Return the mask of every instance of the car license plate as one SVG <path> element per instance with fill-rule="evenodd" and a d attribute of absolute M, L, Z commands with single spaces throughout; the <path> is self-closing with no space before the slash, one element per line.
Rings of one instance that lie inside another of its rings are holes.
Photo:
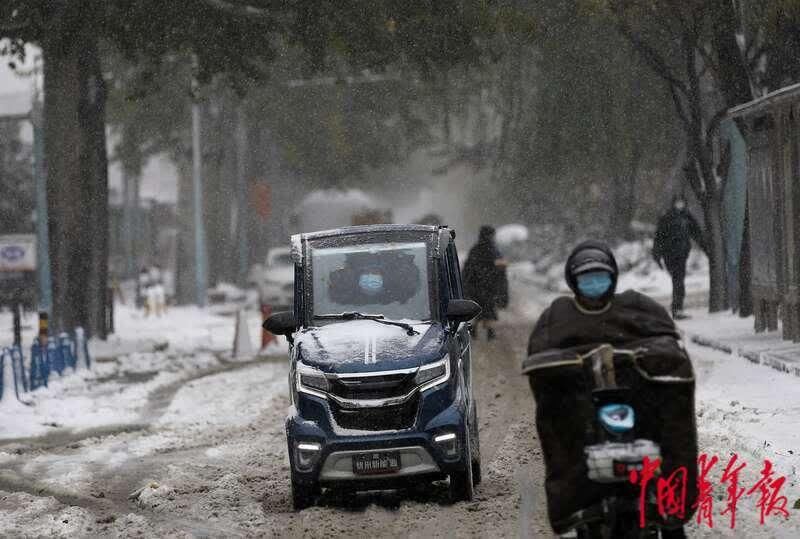
<path fill-rule="evenodd" d="M 357 455 L 353 457 L 353 470 L 355 474 L 360 475 L 379 474 L 396 472 L 401 469 L 400 455 L 396 453 L 367 453 Z"/>

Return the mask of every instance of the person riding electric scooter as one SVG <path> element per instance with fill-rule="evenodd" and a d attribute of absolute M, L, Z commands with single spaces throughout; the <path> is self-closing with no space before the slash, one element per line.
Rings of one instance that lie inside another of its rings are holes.
<path fill-rule="evenodd" d="M 616 294 L 618 267 L 612 252 L 604 243 L 588 241 L 576 246 L 566 262 L 565 277 L 574 297 L 559 297 L 543 312 L 529 338 L 527 359 L 523 363 L 523 373 L 528 375 L 537 404 L 537 427 L 547 469 L 546 487 L 550 520 L 557 534 L 576 529 L 579 537 L 659 537 L 684 537 L 682 524 L 690 518 L 696 472 L 696 428 L 694 422 L 694 379 L 691 364 L 679 340 L 680 336 L 667 310 L 650 298 L 633 290 Z M 628 472 L 641 468 L 642 455 L 664 454 L 665 471 L 669 472 L 674 464 L 687 468 L 689 507 L 683 515 L 653 524 L 649 530 L 639 530 L 630 517 L 621 525 L 615 513 L 630 515 Z M 592 451 L 599 448 L 603 456 L 613 453 L 613 477 L 608 481 L 598 480 L 592 466 Z M 618 431 L 605 414 L 608 408 L 630 414 L 628 427 Z M 681 425 L 669 433 L 653 417 L 657 408 Z M 605 350 L 606 359 L 592 363 Z M 656 403 L 649 402 L 658 394 Z"/>

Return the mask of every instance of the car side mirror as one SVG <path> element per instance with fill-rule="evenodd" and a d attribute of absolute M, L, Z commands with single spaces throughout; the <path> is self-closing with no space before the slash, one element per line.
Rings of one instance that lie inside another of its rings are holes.
<path fill-rule="evenodd" d="M 479 304 L 471 300 L 463 299 L 451 299 L 448 303 L 446 317 L 452 322 L 458 323 L 467 322 L 474 319 L 480 314 L 482 310 Z"/>
<path fill-rule="evenodd" d="M 274 314 L 267 318 L 263 324 L 263 328 L 271 333 L 284 336 L 289 340 L 297 327 L 293 312 L 289 311 L 283 311 Z"/>

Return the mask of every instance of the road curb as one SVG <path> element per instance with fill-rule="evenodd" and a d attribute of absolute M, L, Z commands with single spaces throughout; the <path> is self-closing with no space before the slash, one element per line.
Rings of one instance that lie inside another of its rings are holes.
<path fill-rule="evenodd" d="M 760 351 L 756 350 L 750 350 L 718 341 L 702 335 L 694 334 L 688 334 L 689 340 L 694 344 L 743 358 L 755 364 L 764 365 L 783 373 L 800 377 L 800 344 L 794 343 L 787 343 L 785 347 L 781 347 L 777 349 Z M 786 359 L 781 356 L 788 353 L 794 353 L 798 359 Z"/>

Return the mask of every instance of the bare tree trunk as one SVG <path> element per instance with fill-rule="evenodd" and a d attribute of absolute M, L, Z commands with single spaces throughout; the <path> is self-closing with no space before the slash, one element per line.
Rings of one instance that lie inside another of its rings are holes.
<path fill-rule="evenodd" d="M 620 171 L 613 176 L 613 209 L 611 217 L 611 230 L 614 239 L 631 239 L 631 228 L 630 224 L 635 214 L 635 185 L 642 157 L 641 142 L 637 139 L 633 144 L 632 154 L 626 171 Z"/>
<path fill-rule="evenodd" d="M 42 44 L 45 63 L 45 91 L 44 120 L 51 262 L 53 279 L 53 325 L 58 330 L 71 330 L 78 326 L 84 327 L 91 335 L 105 337 L 106 290 L 108 277 L 108 193 L 105 130 L 105 93 L 97 47 L 84 22 L 76 31 L 72 39 L 49 38 Z"/>
<path fill-rule="evenodd" d="M 725 255 L 721 216 L 721 196 L 709 196 L 702 203 L 703 210 L 706 223 L 706 231 L 709 265 L 709 312 L 719 312 L 729 308 L 726 289 Z"/>

